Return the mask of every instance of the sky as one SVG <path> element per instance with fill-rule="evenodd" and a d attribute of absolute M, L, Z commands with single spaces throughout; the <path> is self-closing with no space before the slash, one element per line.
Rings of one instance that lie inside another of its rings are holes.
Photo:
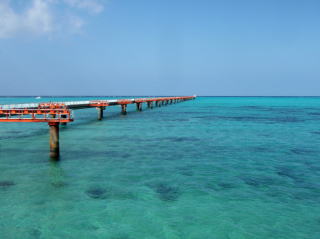
<path fill-rule="evenodd" d="M 0 0 L 0 96 L 51 95 L 61 96 L 100 95 L 186 95 L 227 96 L 320 96 L 320 1 L 314 0 L 146 0 Z"/>

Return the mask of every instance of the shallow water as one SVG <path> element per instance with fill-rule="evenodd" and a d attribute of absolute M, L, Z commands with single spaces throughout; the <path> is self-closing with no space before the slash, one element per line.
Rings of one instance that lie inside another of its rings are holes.
<path fill-rule="evenodd" d="M 59 164 L 48 161 L 48 125 L 40 123 L 0 123 L 0 238 L 76 238 L 139 239 L 143 238 L 220 239 L 285 239 L 320 239 L 320 98 L 200 97 L 194 100 L 136 113 L 133 105 L 129 107 L 127 116 L 119 115 L 120 107 L 107 107 L 104 121 L 97 121 L 95 108 L 75 111 L 75 122 L 60 127 L 61 157 Z M 0 103 L 29 102 L 38 101 L 32 98 L 0 98 Z M 70 100 L 70 98 L 53 99 L 48 100 Z"/>

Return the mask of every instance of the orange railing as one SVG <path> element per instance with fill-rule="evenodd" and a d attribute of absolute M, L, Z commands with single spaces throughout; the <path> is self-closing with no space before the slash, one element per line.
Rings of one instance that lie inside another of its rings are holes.
<path fill-rule="evenodd" d="M 72 114 L 70 110 L 65 108 L 61 108 L 59 109 L 0 109 L 0 115 L 3 117 L 0 117 L 0 122 L 52 122 L 56 122 L 65 123 L 73 121 Z"/>

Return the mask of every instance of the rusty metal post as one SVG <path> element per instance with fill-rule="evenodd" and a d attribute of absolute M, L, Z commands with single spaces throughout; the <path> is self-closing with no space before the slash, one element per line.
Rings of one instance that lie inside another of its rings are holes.
<path fill-rule="evenodd" d="M 53 159 L 58 160 L 60 156 L 59 141 L 59 123 L 57 122 L 49 122 L 50 132 L 50 158 Z"/>
<path fill-rule="evenodd" d="M 104 111 L 103 107 L 97 107 L 98 115 L 98 120 L 102 120 L 103 118 L 103 109 Z"/>
<path fill-rule="evenodd" d="M 122 104 L 121 107 L 121 112 L 123 115 L 127 114 L 126 108 L 127 110 L 127 105 L 126 104 Z"/>

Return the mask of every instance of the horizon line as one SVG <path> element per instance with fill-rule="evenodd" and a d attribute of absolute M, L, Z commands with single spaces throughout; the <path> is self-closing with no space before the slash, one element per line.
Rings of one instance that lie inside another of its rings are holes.
<path fill-rule="evenodd" d="M 160 97 L 179 96 L 189 96 L 187 95 L 0 95 L 0 97 L 21 97 L 19 98 L 28 97 Z M 194 95 L 197 97 L 320 97 L 320 95 Z"/>

